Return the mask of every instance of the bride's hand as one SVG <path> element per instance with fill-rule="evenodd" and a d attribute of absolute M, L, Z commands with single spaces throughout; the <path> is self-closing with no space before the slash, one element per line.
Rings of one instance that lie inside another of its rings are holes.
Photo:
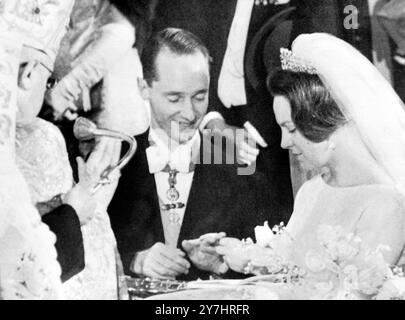
<path fill-rule="evenodd" d="M 224 238 L 219 241 L 219 246 L 216 247 L 216 252 L 220 255 L 222 255 L 224 260 L 228 267 L 234 271 L 241 273 L 245 273 L 245 268 L 249 262 L 249 257 L 244 254 L 245 248 L 244 250 L 245 244 L 241 240 L 234 238 Z"/>
<path fill-rule="evenodd" d="M 263 257 L 269 258 L 269 253 L 271 253 L 270 249 L 262 247 L 252 242 L 244 242 L 238 239 L 232 238 L 224 238 L 220 240 L 219 245 L 216 249 L 218 254 L 222 255 L 224 260 L 228 265 L 230 269 L 240 273 L 248 273 L 248 270 L 246 268 L 250 262 L 254 264 L 258 261 L 262 261 Z"/>

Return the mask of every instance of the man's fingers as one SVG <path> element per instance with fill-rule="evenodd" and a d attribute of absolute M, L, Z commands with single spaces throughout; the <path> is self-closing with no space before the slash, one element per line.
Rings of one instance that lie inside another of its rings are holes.
<path fill-rule="evenodd" d="M 219 243 L 221 245 L 219 246 L 232 247 L 237 247 L 242 245 L 242 243 L 239 239 L 235 238 L 225 237 L 227 238 L 222 238 Z"/>
<path fill-rule="evenodd" d="M 190 252 L 194 247 L 195 246 L 191 243 L 190 242 L 190 241 L 185 240 L 182 242 L 182 246 L 186 252 Z"/>
<path fill-rule="evenodd" d="M 185 252 L 181 250 L 176 248 L 175 252 L 182 257 L 185 257 L 186 255 L 186 253 Z"/>
<path fill-rule="evenodd" d="M 240 147 L 240 150 L 242 150 L 248 154 L 256 156 L 258 156 L 260 152 L 258 148 L 256 146 L 252 146 L 247 143 L 248 142 L 243 142 Z"/>
<path fill-rule="evenodd" d="M 90 111 L 91 109 L 91 102 L 90 93 L 88 89 L 84 89 L 86 90 L 82 90 L 82 96 L 83 111 L 86 112 Z"/>
<path fill-rule="evenodd" d="M 211 255 L 215 255 L 217 254 L 216 249 L 216 247 L 208 246 L 201 246 L 201 251 L 202 253 Z"/>
<path fill-rule="evenodd" d="M 176 277 L 175 273 L 170 271 L 160 264 L 156 263 L 155 261 L 151 261 L 149 265 L 145 268 L 144 269 L 145 274 L 153 278 L 155 278 L 172 279 Z"/>
<path fill-rule="evenodd" d="M 75 102 L 71 102 L 69 101 L 67 105 L 68 105 L 67 108 L 69 110 L 73 112 L 77 112 L 78 110 L 77 106 L 73 103 Z"/>
<path fill-rule="evenodd" d="M 252 162 L 246 159 L 240 159 L 240 162 L 243 164 L 247 164 L 245 165 L 249 166 L 253 163 Z"/>
<path fill-rule="evenodd" d="M 64 117 L 71 121 L 74 121 L 78 116 L 78 114 L 77 113 L 73 113 L 71 110 L 67 109 L 66 110 L 63 114 Z"/>
<path fill-rule="evenodd" d="M 210 233 L 203 235 L 199 238 L 202 242 L 202 243 L 206 245 L 209 244 L 214 244 L 222 238 L 226 236 L 226 233 L 222 232 L 218 233 Z"/>
<path fill-rule="evenodd" d="M 247 153 L 243 150 L 240 150 L 239 155 L 240 161 L 242 161 L 246 163 L 248 162 L 251 163 L 256 161 L 257 157 L 256 155 L 252 155 Z"/>
<path fill-rule="evenodd" d="M 148 269 L 152 270 L 160 275 L 169 276 L 176 276 L 175 272 L 172 270 L 168 269 L 166 265 L 165 266 L 165 262 L 159 254 L 155 252 L 151 252 L 149 256 L 148 255 L 147 260 L 144 266 L 144 269 L 148 270 Z"/>
<path fill-rule="evenodd" d="M 150 270 L 146 270 L 144 271 L 146 276 L 147 276 L 154 279 L 167 279 L 171 280 L 176 278 L 174 277 L 173 277 L 162 275 L 158 273 L 151 269 Z"/>
<path fill-rule="evenodd" d="M 176 254 L 171 253 L 170 251 L 165 251 L 167 252 L 161 252 L 159 253 L 162 258 L 163 256 L 166 260 L 171 262 L 171 264 L 177 265 L 181 268 L 187 270 L 190 266 L 189 262 L 181 256 L 176 253 Z"/>
<path fill-rule="evenodd" d="M 160 253 L 153 253 L 150 257 L 151 261 L 150 262 L 151 268 L 159 274 L 174 277 L 178 275 L 179 274 L 183 274 L 188 273 L 188 268 L 180 262 L 178 261 L 174 261 L 165 256 Z M 186 260 L 187 264 L 189 263 Z"/>
<path fill-rule="evenodd" d="M 263 148 L 266 148 L 268 145 L 264 139 L 253 125 L 248 121 L 246 123 L 245 121 L 244 127 L 249 134 L 252 139 Z"/>
<path fill-rule="evenodd" d="M 177 276 L 179 274 L 187 274 L 189 270 L 189 265 L 187 261 L 187 267 L 186 264 L 179 261 L 174 261 L 169 259 L 169 258 L 162 256 L 160 258 L 161 262 L 171 275 Z"/>

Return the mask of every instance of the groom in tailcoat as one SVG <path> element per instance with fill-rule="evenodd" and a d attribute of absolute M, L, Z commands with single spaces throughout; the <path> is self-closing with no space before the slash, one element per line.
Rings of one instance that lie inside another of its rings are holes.
<path fill-rule="evenodd" d="M 272 97 L 267 93 L 265 81 L 268 71 L 263 60 L 264 47 L 269 48 L 276 68 L 279 61 L 279 47 L 288 47 L 292 39 L 293 27 L 292 21 L 295 16 L 293 5 L 289 2 L 277 5 L 273 4 L 266 5 L 254 3 L 247 32 L 243 69 L 244 69 L 244 85 L 246 93 L 246 103 L 240 105 L 225 107 L 218 94 L 218 81 L 222 68 L 230 31 L 236 14 L 238 0 L 207 0 L 203 1 L 195 0 L 168 0 L 159 2 L 156 11 L 156 17 L 154 21 L 154 29 L 159 30 L 166 27 L 178 27 L 191 31 L 201 38 L 208 48 L 212 57 L 209 111 L 208 117 L 215 121 L 208 122 L 206 128 L 215 129 L 212 125 L 218 118 L 214 119 L 211 115 L 221 115 L 225 120 L 227 125 L 241 127 L 248 120 L 257 130 L 268 144 L 266 148 L 259 147 L 260 153 L 257 159 L 255 172 L 251 177 L 254 182 L 256 201 L 261 206 L 259 210 L 264 215 L 271 225 L 277 224 L 282 221 L 287 222 L 291 214 L 293 201 L 288 152 L 280 148 L 281 133 L 273 115 L 272 106 Z M 228 91 L 239 91 L 230 84 Z M 240 38 L 237 42 L 244 41 Z"/>
<path fill-rule="evenodd" d="M 206 279 L 212 274 L 224 274 L 227 270 L 223 262 L 213 249 L 221 234 L 206 234 L 225 232 L 227 236 L 241 238 L 252 237 L 255 226 L 264 222 L 264 218 L 258 213 L 248 177 L 237 175 L 237 167 L 232 164 L 212 164 L 212 156 L 216 159 L 223 154 L 220 149 L 212 149 L 211 143 L 202 136 L 198 128 L 207 110 L 209 85 L 209 54 L 202 42 L 192 34 L 180 29 L 167 29 L 158 33 L 146 44 L 142 57 L 144 76 L 139 82 L 143 97 L 151 103 L 151 128 L 145 133 L 136 137 L 138 148 L 135 155 L 123 170 L 117 190 L 108 210 L 126 274 L 137 276 L 146 276 L 158 278 L 172 278 L 194 280 L 198 278 Z"/>

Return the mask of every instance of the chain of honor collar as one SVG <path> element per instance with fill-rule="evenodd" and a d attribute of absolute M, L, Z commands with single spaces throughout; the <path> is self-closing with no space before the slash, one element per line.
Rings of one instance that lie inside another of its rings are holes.
<path fill-rule="evenodd" d="M 180 195 L 178 190 L 176 189 L 176 185 L 177 181 L 176 176 L 178 172 L 177 170 L 169 170 L 169 176 L 168 180 L 169 184 L 169 188 L 166 193 L 167 201 L 168 199 L 169 203 L 164 204 L 160 207 L 162 211 L 167 211 L 169 215 L 169 222 L 172 224 L 179 224 L 180 220 L 180 218 L 177 212 L 177 209 L 181 209 L 185 207 L 185 204 L 181 202 L 178 202 L 179 198 Z"/>

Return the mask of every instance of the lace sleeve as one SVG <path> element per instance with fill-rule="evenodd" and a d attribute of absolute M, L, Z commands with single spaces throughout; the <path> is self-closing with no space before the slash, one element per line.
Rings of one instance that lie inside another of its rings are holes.
<path fill-rule="evenodd" d="M 72 188 L 73 182 L 72 170 L 68 158 L 65 141 L 59 129 L 52 124 L 41 119 L 38 119 L 28 126 L 20 127 L 17 128 L 16 158 L 17 164 L 25 179 L 28 185 L 33 203 L 49 203 L 54 197 L 67 192 Z M 41 206 L 41 208 L 49 208 L 45 211 L 53 210 L 53 207 Z M 41 212 L 42 215 L 48 212 Z"/>

